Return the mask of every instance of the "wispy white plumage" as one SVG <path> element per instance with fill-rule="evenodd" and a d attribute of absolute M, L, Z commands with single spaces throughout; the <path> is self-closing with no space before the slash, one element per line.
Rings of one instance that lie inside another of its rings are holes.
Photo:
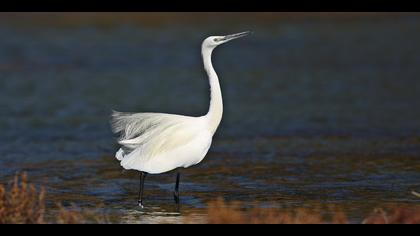
<path fill-rule="evenodd" d="M 160 173 L 168 171 L 178 167 L 187 167 L 201 161 L 210 146 L 212 134 L 207 130 L 202 128 L 206 126 L 206 121 L 205 117 L 192 117 L 177 115 L 158 113 L 137 113 L 133 114 L 113 112 L 112 126 L 114 132 L 120 132 L 121 136 L 118 142 L 122 146 L 116 155 L 116 158 L 121 161 L 121 165 L 126 169 L 134 169 L 150 173 Z"/>
<path fill-rule="evenodd" d="M 166 172 L 179 167 L 187 167 L 199 163 L 205 156 L 211 144 L 212 138 L 221 120 L 223 111 L 222 95 L 217 74 L 212 66 L 211 57 L 213 49 L 219 45 L 234 39 L 247 35 L 248 32 L 224 36 L 211 36 L 204 40 L 202 46 L 202 54 L 204 66 L 209 78 L 211 93 L 211 98 L 209 111 L 206 115 L 198 117 L 192 117 L 179 115 L 159 113 L 126 113 L 113 111 L 111 118 L 112 132 L 121 134 L 118 142 L 122 147 L 116 152 L 116 157 L 125 169 L 131 169 L 154 174 Z"/>

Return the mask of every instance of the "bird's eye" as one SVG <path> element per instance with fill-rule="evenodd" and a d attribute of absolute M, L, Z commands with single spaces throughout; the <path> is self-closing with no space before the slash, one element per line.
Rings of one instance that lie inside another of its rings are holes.
<path fill-rule="evenodd" d="M 218 42 L 220 40 L 216 38 L 213 39 L 214 42 Z"/>

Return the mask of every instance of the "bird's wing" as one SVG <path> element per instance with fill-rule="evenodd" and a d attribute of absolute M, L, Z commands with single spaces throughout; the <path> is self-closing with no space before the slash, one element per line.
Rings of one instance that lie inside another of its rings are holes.
<path fill-rule="evenodd" d="M 112 114 L 111 124 L 113 132 L 120 133 L 119 144 L 130 151 L 140 148 L 143 154 L 151 157 L 170 150 L 188 143 L 199 133 L 200 128 L 199 119 L 192 117 L 178 115 L 159 113 L 124 113 L 114 111 Z"/>

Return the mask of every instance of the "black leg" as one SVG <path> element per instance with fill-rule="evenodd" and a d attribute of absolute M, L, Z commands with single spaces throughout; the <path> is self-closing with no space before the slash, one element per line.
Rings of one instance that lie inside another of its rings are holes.
<path fill-rule="evenodd" d="M 176 205 L 177 203 L 177 207 L 179 210 L 179 185 L 180 173 L 178 172 L 177 174 L 175 187 L 174 194 L 174 198 Z"/>
<path fill-rule="evenodd" d="M 140 172 L 140 183 L 139 194 L 139 198 L 138 202 L 139 206 L 143 208 L 143 198 L 144 182 L 145 178 L 147 174 L 146 172 Z"/>

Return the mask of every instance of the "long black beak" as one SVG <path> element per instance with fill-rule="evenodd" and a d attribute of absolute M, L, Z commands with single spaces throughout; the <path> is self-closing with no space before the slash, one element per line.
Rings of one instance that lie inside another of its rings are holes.
<path fill-rule="evenodd" d="M 246 36 L 250 34 L 252 32 L 250 31 L 245 31 L 247 32 L 243 32 L 229 35 L 225 36 L 224 39 L 226 42 L 231 40 Z"/>

